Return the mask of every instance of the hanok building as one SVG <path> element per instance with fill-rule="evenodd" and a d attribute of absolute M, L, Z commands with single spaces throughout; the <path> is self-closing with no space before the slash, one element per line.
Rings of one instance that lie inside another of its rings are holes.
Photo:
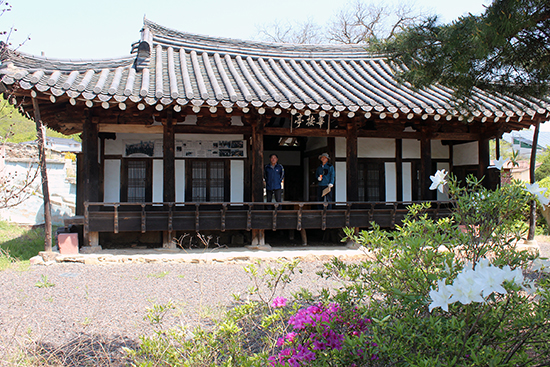
<path fill-rule="evenodd" d="M 395 80 L 399 67 L 357 45 L 296 45 L 261 43 L 195 35 L 176 31 L 145 20 L 140 41 L 133 45 L 130 57 L 98 61 L 70 61 L 49 59 L 4 49 L 0 72 L 5 90 L 31 116 L 39 116 L 48 127 L 65 134 L 82 133 L 82 153 L 78 161 L 77 215 L 84 228 L 84 245 L 107 245 L 118 237 L 135 238 L 171 246 L 171 239 L 183 232 L 204 231 L 251 231 L 253 244 L 262 243 L 264 230 L 306 230 L 349 227 L 366 228 L 372 220 L 388 228 L 403 218 L 408 202 L 433 200 L 433 214 L 442 215 L 446 196 L 429 190 L 431 173 L 443 168 L 461 178 L 471 173 L 488 180 L 489 141 L 509 131 L 524 128 L 547 119 L 550 105 L 543 101 L 531 101 L 477 91 L 472 97 L 479 107 L 473 112 L 462 112 L 451 103 L 452 90 L 437 85 L 420 91 Z M 283 204 L 264 203 L 263 167 L 271 153 L 277 153 L 286 173 Z M 328 152 L 336 171 L 334 208 L 316 205 L 316 170 L 319 154 Z"/>

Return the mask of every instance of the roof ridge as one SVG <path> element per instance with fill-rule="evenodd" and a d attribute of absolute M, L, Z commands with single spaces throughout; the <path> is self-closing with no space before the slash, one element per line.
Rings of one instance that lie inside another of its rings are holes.
<path fill-rule="evenodd" d="M 154 22 L 148 19 L 144 19 L 144 30 L 149 29 L 153 34 L 153 42 L 163 45 L 165 47 L 177 47 L 191 49 L 209 50 L 231 54 L 258 55 L 274 57 L 333 58 L 358 58 L 385 59 L 386 57 L 382 55 L 375 54 L 366 50 L 364 45 L 352 44 L 306 44 L 278 43 L 250 40 L 246 40 L 223 37 L 217 37 L 186 32 L 181 31 L 164 26 Z"/>

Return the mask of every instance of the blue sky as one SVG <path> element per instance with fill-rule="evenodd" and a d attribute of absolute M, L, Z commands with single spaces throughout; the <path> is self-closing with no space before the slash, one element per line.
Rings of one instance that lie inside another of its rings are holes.
<path fill-rule="evenodd" d="M 346 4 L 349 0 L 287 0 L 265 1 L 237 0 L 233 1 L 221 0 L 96 0 L 92 1 L 72 0 L 7 0 L 13 7 L 11 11 L 3 14 L 0 18 L 1 30 L 15 26 L 17 30 L 10 40 L 15 46 L 28 36 L 32 37 L 19 50 L 36 56 L 44 52 L 47 57 L 76 59 L 111 58 L 129 54 L 131 44 L 139 39 L 139 31 L 142 25 L 144 14 L 148 19 L 165 26 L 187 32 L 242 39 L 252 39 L 256 34 L 258 25 L 272 23 L 276 20 L 283 21 L 304 21 L 309 18 L 320 24 L 326 23 L 329 18 Z M 415 0 L 415 7 L 440 16 L 442 21 L 449 22 L 469 12 L 476 14 L 483 12 L 483 4 L 489 4 L 490 0 L 463 0 L 459 1 L 439 0 Z M 385 2 L 395 2 L 399 0 L 386 0 Z"/>

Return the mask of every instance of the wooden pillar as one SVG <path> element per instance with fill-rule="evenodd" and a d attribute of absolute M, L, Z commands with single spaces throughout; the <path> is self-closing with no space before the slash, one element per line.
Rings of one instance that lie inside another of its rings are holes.
<path fill-rule="evenodd" d="M 538 144 L 538 139 L 540 126 L 540 122 L 535 123 L 535 129 L 533 137 L 531 153 L 530 162 L 530 171 L 529 169 L 530 177 L 530 182 L 531 184 L 535 183 L 535 174 L 536 156 L 536 152 Z M 536 226 L 536 219 L 537 205 L 535 200 L 532 200 L 530 204 L 529 228 L 527 240 L 530 241 L 534 241 L 535 232 Z"/>
<path fill-rule="evenodd" d="M 263 155 L 263 121 L 261 117 L 252 125 L 252 168 L 251 172 L 252 200 L 254 202 L 263 202 L 263 164 L 264 160 Z"/>
<path fill-rule="evenodd" d="M 172 111 L 170 109 L 167 113 L 166 123 L 162 126 L 164 127 L 163 134 L 163 202 L 175 202 L 175 135 L 173 125 Z"/>
<path fill-rule="evenodd" d="M 98 132 L 98 125 L 97 121 L 92 121 L 92 118 L 87 114 L 84 121 L 82 136 L 82 145 L 84 169 L 84 202 L 98 202 L 99 184 L 99 166 L 98 159 L 99 155 Z"/>
<path fill-rule="evenodd" d="M 491 187 L 490 177 L 488 175 L 488 167 L 490 164 L 490 158 L 489 143 L 490 139 L 482 138 L 478 141 L 479 163 L 479 177 L 482 178 L 483 176 L 483 186 L 488 188 Z"/>
<path fill-rule="evenodd" d="M 39 158 L 42 182 L 42 187 L 44 211 L 44 218 L 45 222 L 44 227 L 45 234 L 44 245 L 46 252 L 52 252 L 52 235 L 51 212 L 51 206 L 49 193 L 47 171 L 45 150 L 46 138 L 46 128 L 42 122 L 38 102 L 36 98 L 32 98 L 34 117 L 36 125 L 39 153 Z"/>
<path fill-rule="evenodd" d="M 432 171 L 431 146 L 430 138 L 425 129 L 422 129 L 421 144 L 421 168 L 420 166 L 421 178 L 420 182 L 421 186 L 421 193 L 422 197 L 421 200 L 431 200 L 433 197 L 433 193 L 429 189 L 431 183 L 430 176 L 435 173 L 430 171 Z"/>
<path fill-rule="evenodd" d="M 98 132 L 98 121 L 91 118 L 89 110 L 84 118 L 82 137 L 83 167 L 82 174 L 83 172 L 83 202 L 98 202 L 99 196 L 99 166 L 98 159 L 99 155 Z M 83 234 L 84 240 L 84 246 L 89 246 L 94 249 L 82 249 L 82 252 L 94 252 L 99 243 L 99 236 L 97 232 L 87 232 L 85 229 Z"/>
<path fill-rule="evenodd" d="M 358 176 L 358 149 L 357 126 L 353 118 L 347 125 L 346 148 L 346 181 L 347 201 L 358 201 L 359 197 L 358 186 L 357 182 L 359 181 Z"/>
<path fill-rule="evenodd" d="M 252 188 L 251 193 L 253 202 L 263 202 L 263 165 L 264 162 L 263 157 L 263 120 L 260 115 L 257 120 L 253 122 L 252 127 L 251 159 L 252 163 L 251 172 L 251 184 Z M 265 244 L 265 234 L 263 229 L 252 229 L 252 239 L 251 248 L 255 249 L 262 248 Z"/>
<path fill-rule="evenodd" d="M 175 185 L 175 135 L 174 131 L 172 110 L 168 110 L 166 120 L 163 126 L 163 201 L 166 202 L 172 203 L 176 201 L 175 194 L 176 190 Z M 163 248 L 176 249 L 176 243 L 173 238 L 173 234 L 171 230 L 163 231 Z"/>
<path fill-rule="evenodd" d="M 402 153 L 402 139 L 396 139 L 396 150 L 395 154 L 396 160 L 396 201 L 403 201 L 403 176 Z"/>

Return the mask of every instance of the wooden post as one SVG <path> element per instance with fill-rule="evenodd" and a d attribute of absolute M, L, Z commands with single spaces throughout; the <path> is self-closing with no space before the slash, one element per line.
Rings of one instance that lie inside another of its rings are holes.
<path fill-rule="evenodd" d="M 98 121 L 93 121 L 90 115 L 90 111 L 86 111 L 83 127 L 82 137 L 83 167 L 83 201 L 85 202 L 97 202 L 99 191 L 99 166 L 98 159 L 99 155 L 98 132 Z M 98 233 L 89 233 L 85 230 L 83 234 L 84 240 L 83 246 L 88 246 L 92 247 L 81 252 L 94 252 L 99 246 Z"/>
<path fill-rule="evenodd" d="M 42 122 L 38 102 L 36 98 L 32 98 L 35 122 L 36 124 L 39 154 L 39 161 L 41 173 L 43 198 L 44 205 L 45 235 L 44 243 L 46 252 L 52 252 L 52 235 L 51 212 L 51 207 L 48 184 L 45 150 L 46 138 L 46 128 Z"/>
<path fill-rule="evenodd" d="M 98 161 L 99 155 L 98 132 L 98 122 L 93 122 L 88 113 L 86 115 L 83 126 L 82 139 L 82 149 L 84 157 L 84 202 L 98 202 L 99 184 L 99 165 Z"/>
<path fill-rule="evenodd" d="M 359 181 L 358 176 L 358 149 L 357 126 L 353 118 L 347 125 L 346 148 L 346 181 L 347 201 L 358 201 L 359 197 L 358 186 L 357 182 Z"/>
<path fill-rule="evenodd" d="M 422 129 L 421 144 L 421 166 L 420 168 L 421 178 L 420 182 L 421 186 L 421 194 L 422 196 L 421 200 L 430 200 L 433 194 L 429 189 L 431 184 L 430 175 L 434 174 L 431 172 L 432 168 L 431 149 L 431 142 L 429 137 L 425 130 L 426 129 Z"/>
<path fill-rule="evenodd" d="M 402 139 L 396 139 L 396 150 L 395 154 L 396 160 L 396 201 L 403 201 L 403 176 L 402 153 Z"/>
<path fill-rule="evenodd" d="M 175 135 L 173 125 L 173 120 L 172 111 L 168 110 L 163 132 L 163 201 L 171 203 L 175 202 Z M 174 240 L 172 231 L 170 229 L 167 231 L 163 231 L 163 248 L 176 249 L 176 244 Z"/>
<path fill-rule="evenodd" d="M 261 115 L 252 125 L 252 154 L 252 168 L 251 170 L 252 202 L 263 202 L 263 157 L 263 121 Z M 252 239 L 251 248 L 256 249 L 260 248 L 265 245 L 265 235 L 264 230 L 258 229 L 252 229 Z"/>
<path fill-rule="evenodd" d="M 540 122 L 537 121 L 535 125 L 535 129 L 533 137 L 531 153 L 530 162 L 530 171 L 529 169 L 530 177 L 530 182 L 531 184 L 535 183 L 535 175 L 536 155 L 536 151 L 538 143 L 539 130 L 540 126 Z M 532 200 L 530 204 L 529 229 L 527 240 L 530 241 L 534 241 L 536 224 L 536 213 L 537 205 L 535 200 Z"/>
<path fill-rule="evenodd" d="M 175 136 L 173 126 L 172 110 L 167 111 L 167 119 L 164 125 L 163 142 L 163 202 L 175 202 Z"/>
<path fill-rule="evenodd" d="M 263 164 L 264 160 L 263 155 L 263 121 L 260 116 L 258 120 L 253 123 L 252 130 L 252 168 L 251 172 L 252 200 L 254 202 L 263 202 Z"/>

